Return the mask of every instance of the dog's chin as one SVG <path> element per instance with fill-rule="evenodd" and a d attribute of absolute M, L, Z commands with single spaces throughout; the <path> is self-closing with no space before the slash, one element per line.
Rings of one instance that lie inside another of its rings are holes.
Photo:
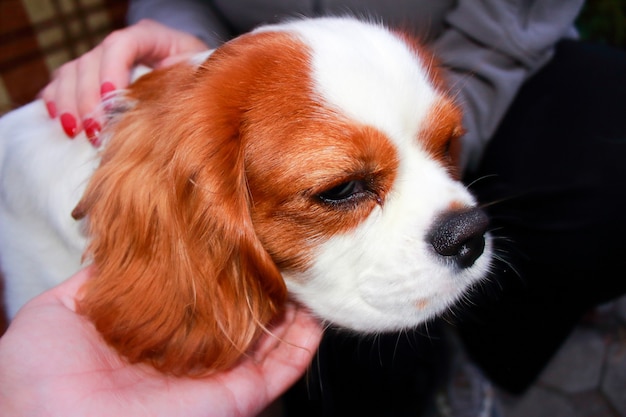
<path fill-rule="evenodd" d="M 340 303 L 317 302 L 302 296 L 296 298 L 309 307 L 314 314 L 327 325 L 343 330 L 366 335 L 371 334 L 394 332 L 413 328 L 431 320 L 445 311 L 455 303 L 462 295 L 462 289 L 449 294 L 443 294 L 427 297 L 408 297 L 404 300 L 393 305 L 384 306 L 370 303 L 359 294 L 353 294 L 345 297 L 344 302 Z"/>
<path fill-rule="evenodd" d="M 342 273 L 342 281 L 357 283 L 352 286 L 335 285 L 339 276 L 335 280 L 309 276 L 306 279 L 287 274 L 283 274 L 292 297 L 309 308 L 320 319 L 327 325 L 344 330 L 364 334 L 388 333 L 414 328 L 443 314 L 462 300 L 473 286 L 478 285 L 487 274 L 491 257 L 491 240 L 487 238 L 484 252 L 470 268 L 460 269 L 435 261 L 430 266 L 418 272 L 407 274 L 400 274 L 389 271 L 384 275 L 373 273 L 372 270 L 359 275 L 358 279 L 351 280 Z"/>

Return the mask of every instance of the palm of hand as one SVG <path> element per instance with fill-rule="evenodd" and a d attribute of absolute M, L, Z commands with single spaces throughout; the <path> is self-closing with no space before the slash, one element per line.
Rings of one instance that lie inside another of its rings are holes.
<path fill-rule="evenodd" d="M 60 286 L 29 303 L 18 315 L 5 335 L 0 341 L 0 414 L 4 415 L 123 416 L 163 416 L 182 415 L 188 417 L 198 416 L 255 415 L 276 398 L 304 372 L 319 342 L 322 329 L 308 314 L 290 307 L 282 322 L 272 329 L 273 335 L 265 336 L 253 356 L 245 358 L 240 365 L 227 372 L 219 373 L 203 378 L 178 378 L 158 373 L 146 365 L 131 365 L 125 362 L 109 347 L 102 342 L 99 335 L 89 322 L 74 312 L 74 296 L 88 275 L 88 271 L 83 271 Z"/>

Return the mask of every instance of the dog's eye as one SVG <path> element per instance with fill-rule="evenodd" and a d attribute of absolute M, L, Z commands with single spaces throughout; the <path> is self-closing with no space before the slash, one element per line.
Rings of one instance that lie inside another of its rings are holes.
<path fill-rule="evenodd" d="M 329 203 L 340 203 L 348 201 L 360 196 L 368 192 L 365 182 L 361 180 L 351 180 L 340 184 L 321 193 L 317 196 L 324 202 Z"/>

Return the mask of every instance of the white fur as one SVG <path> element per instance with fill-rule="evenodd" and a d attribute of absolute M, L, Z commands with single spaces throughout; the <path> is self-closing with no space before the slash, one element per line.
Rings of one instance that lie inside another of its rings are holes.
<path fill-rule="evenodd" d="M 442 166 L 431 158 L 419 143 L 418 136 L 427 115 L 440 94 L 430 83 L 424 70 L 430 63 L 419 63 L 414 53 L 398 38 L 379 26 L 360 23 L 350 19 L 315 19 L 265 27 L 258 31 L 282 30 L 294 32 L 312 49 L 312 68 L 317 91 L 330 107 L 356 123 L 374 126 L 392 140 L 400 157 L 400 169 L 393 187 L 384 204 L 377 206 L 367 219 L 351 232 L 331 238 L 318 248 L 312 268 L 301 274 L 284 274 L 290 292 L 323 319 L 355 330 L 368 332 L 400 329 L 418 324 L 447 308 L 472 284 L 485 275 L 491 258 L 490 242 L 488 236 L 484 253 L 470 268 L 462 269 L 440 258 L 426 240 L 426 235 L 437 216 L 454 205 L 475 206 L 473 198 L 459 182 L 453 180 Z M 8 307 L 11 316 L 30 298 L 68 277 L 79 268 L 81 255 L 86 243 L 79 224 L 70 215 L 97 163 L 97 153 L 82 135 L 71 141 L 67 139 L 56 121 L 49 120 L 42 102 L 37 101 L 0 119 L 0 255 L 5 276 Z"/>
<path fill-rule="evenodd" d="M 5 296 L 8 313 L 11 318 L 23 304 L 34 296 L 56 285 L 79 269 L 86 241 L 81 231 L 81 224 L 71 217 L 71 212 L 80 199 L 89 178 L 97 166 L 96 151 L 82 134 L 71 141 L 65 136 L 58 121 L 49 119 L 44 103 L 40 99 L 0 118 L 0 263 L 5 279 Z"/>

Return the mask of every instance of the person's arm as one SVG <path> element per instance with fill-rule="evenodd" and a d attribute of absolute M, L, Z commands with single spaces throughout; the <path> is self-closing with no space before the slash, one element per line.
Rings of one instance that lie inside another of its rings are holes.
<path fill-rule="evenodd" d="M 551 58 L 555 44 L 562 38 L 575 36 L 573 23 L 583 4 L 583 0 L 538 0 L 534 1 L 520 0 L 459 0 L 457 5 L 446 17 L 447 28 L 433 44 L 435 52 L 442 64 L 450 70 L 448 78 L 453 90 L 465 112 L 464 122 L 467 133 L 463 139 L 462 168 L 467 171 L 476 166 L 488 141 L 494 133 L 523 82 Z"/>

